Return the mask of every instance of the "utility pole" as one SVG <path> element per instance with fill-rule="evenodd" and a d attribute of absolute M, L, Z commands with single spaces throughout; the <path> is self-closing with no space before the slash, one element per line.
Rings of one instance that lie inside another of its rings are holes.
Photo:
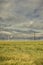
<path fill-rule="evenodd" d="M 34 33 L 34 41 L 35 39 L 35 31 Z"/>

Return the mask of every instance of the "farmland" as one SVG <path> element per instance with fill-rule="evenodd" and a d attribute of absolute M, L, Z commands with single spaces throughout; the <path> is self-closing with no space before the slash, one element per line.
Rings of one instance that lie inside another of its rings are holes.
<path fill-rule="evenodd" d="M 0 65 L 43 65 L 43 41 L 0 41 Z"/>

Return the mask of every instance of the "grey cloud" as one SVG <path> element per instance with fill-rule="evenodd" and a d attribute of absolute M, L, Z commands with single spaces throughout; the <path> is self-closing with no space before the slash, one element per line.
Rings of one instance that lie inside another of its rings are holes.
<path fill-rule="evenodd" d="M 39 3 L 38 7 L 34 10 L 35 15 L 36 14 L 39 14 L 40 16 L 41 17 L 42 17 L 41 14 L 43 11 L 43 0 L 40 0 Z"/>
<path fill-rule="evenodd" d="M 11 16 L 12 15 L 12 11 L 11 13 L 13 7 L 14 7 L 12 2 L 9 0 L 3 0 L 2 3 L 0 2 L 1 3 L 0 6 L 0 16 L 5 17 L 5 18 Z"/>
<path fill-rule="evenodd" d="M 1 16 L 6 18 L 7 16 L 10 21 L 10 19 L 14 20 L 13 17 L 15 18 L 15 14 L 19 16 L 23 16 L 27 18 L 35 18 L 40 17 L 41 13 L 40 15 L 40 12 L 39 12 L 43 5 L 43 0 L 39 1 L 41 0 L 0 0 L 0 3 L 5 3 L 3 4 L 2 4 L 0 8 L 1 12 L 0 11 Z M 11 18 L 9 17 L 14 16 Z M 18 19 L 18 21 L 19 21 L 19 20 Z"/>
<path fill-rule="evenodd" d="M 0 20 L 2 20 L 2 17 L 0 17 Z"/>
<path fill-rule="evenodd" d="M 0 0 L 0 4 L 5 3 L 8 1 L 6 0 Z"/>
<path fill-rule="evenodd" d="M 40 17 L 41 13 L 40 15 L 41 8 L 43 11 L 42 6 L 43 8 L 43 0 L 18 0 L 17 4 L 17 7 L 15 11 L 18 15 L 22 15 L 27 17 L 28 18 L 35 18 Z M 27 2 L 26 3 L 26 1 L 27 1 Z M 17 0 L 16 0 L 16 1 L 17 1 Z"/>
<path fill-rule="evenodd" d="M 14 29 L 12 30 L 17 29 L 16 23 L 18 25 L 19 24 L 20 25 L 22 23 L 26 22 L 26 23 L 31 22 L 29 20 L 33 19 L 31 20 L 36 19 L 34 20 L 38 19 L 37 20 L 39 19 L 40 22 L 40 17 L 43 21 L 43 13 L 42 15 L 43 11 L 43 0 L 0 0 L 0 25 L 2 25 L 2 27 L 5 28 L 5 26 L 7 31 L 7 28 Z M 36 25 L 36 29 L 37 27 L 39 25 Z M 27 27 L 25 26 L 24 26 L 25 29 Z M 3 22 L 3 26 L 2 24 L 2 20 Z M 12 26 L 8 26 L 8 24 L 10 25 Z M 37 22 L 39 23 L 38 20 Z M 22 28 L 23 30 L 23 26 Z M 28 20 L 29 21 L 27 21 L 27 20 Z M 36 21 L 35 20 L 35 22 L 36 22 Z M 5 25 L 4 26 L 4 24 L 5 24 Z M 34 25 L 34 24 L 33 23 L 33 25 Z M 34 27 L 33 26 L 33 28 L 34 28 Z"/>

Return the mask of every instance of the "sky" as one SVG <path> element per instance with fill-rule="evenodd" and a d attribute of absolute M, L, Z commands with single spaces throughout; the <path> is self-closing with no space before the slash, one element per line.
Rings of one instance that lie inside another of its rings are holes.
<path fill-rule="evenodd" d="M 0 0 L 0 27 L 3 33 L 4 30 L 5 32 L 16 33 L 18 34 L 18 33 L 24 34 L 24 33 L 27 34 L 27 32 L 29 32 L 29 30 L 34 30 L 39 32 L 43 32 L 43 0 Z M 25 33 L 26 32 L 26 33 Z"/>

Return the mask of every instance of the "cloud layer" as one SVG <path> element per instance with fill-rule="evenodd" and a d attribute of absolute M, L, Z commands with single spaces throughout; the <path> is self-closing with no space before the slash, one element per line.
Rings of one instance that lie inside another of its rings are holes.
<path fill-rule="evenodd" d="M 37 18 L 42 16 L 43 10 L 43 0 L 0 0 L 0 18 L 1 16 L 3 20 L 4 18 L 6 21 L 6 19 L 10 21 L 11 17 L 13 22 L 14 21 L 15 23 L 14 18 L 17 19 L 18 18 L 17 22 L 18 21 L 19 23 L 19 19 L 22 20 L 22 16 L 25 17 L 23 19 L 27 18 L 25 19 L 29 18 L 27 19 L 31 18 L 29 19 L 33 18 Z M 19 18 L 20 16 L 21 18 L 21 19 Z"/>
<path fill-rule="evenodd" d="M 43 0 L 0 0 L 0 26 L 1 30 L 10 32 L 15 33 L 16 31 L 18 35 L 18 33 L 23 33 L 23 35 L 25 31 L 27 32 L 24 34 L 28 34 L 26 33 L 30 31 L 28 30 L 33 30 L 42 31 L 43 29 Z"/>

